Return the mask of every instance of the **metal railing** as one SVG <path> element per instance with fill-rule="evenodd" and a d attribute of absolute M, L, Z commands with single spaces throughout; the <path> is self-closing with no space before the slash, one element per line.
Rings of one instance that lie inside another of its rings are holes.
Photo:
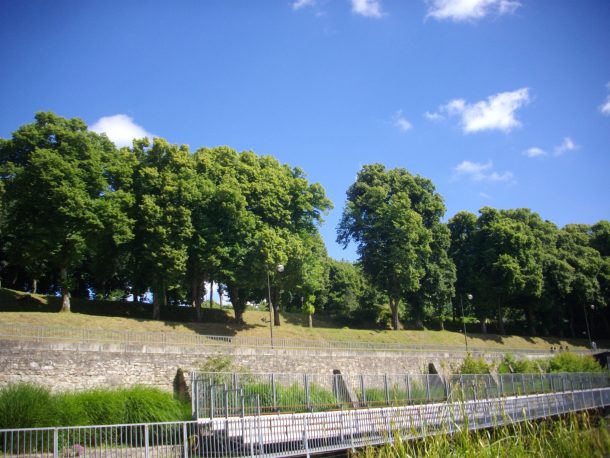
<path fill-rule="evenodd" d="M 391 442 L 398 436 L 408 440 L 438 433 L 451 433 L 468 429 L 495 427 L 514 422 L 549 417 L 575 411 L 593 409 L 610 405 L 610 387 L 556 393 L 457 401 L 398 407 L 372 408 L 324 412 L 245 416 L 245 412 L 237 416 L 230 416 L 228 409 L 223 417 L 197 421 L 143 424 L 0 430 L 0 457 L 13 458 L 28 456 L 61 458 L 76 457 L 141 457 L 146 458 L 169 457 L 181 458 L 198 457 L 212 458 L 229 457 L 283 457 L 357 448 Z"/>
<path fill-rule="evenodd" d="M 434 352 L 467 353 L 465 349 L 448 346 L 417 344 L 327 340 L 307 340 L 280 338 L 271 339 L 266 337 L 217 336 L 175 332 L 137 332 L 125 330 L 110 330 L 64 327 L 53 327 L 0 323 L 0 339 L 11 340 L 72 342 L 79 343 L 106 343 L 124 345 L 146 345 L 162 347 L 175 346 L 189 346 L 244 347 L 310 350 L 314 349 L 359 352 L 381 351 L 396 352 Z M 482 347 L 470 346 L 468 352 L 472 354 L 509 353 L 539 355 L 550 355 L 550 350 L 502 347 Z M 578 353 L 590 353 L 590 350 L 574 350 Z"/>
<path fill-rule="evenodd" d="M 610 374 L 606 372 L 600 373 L 574 373 L 474 375 L 455 375 L 444 377 L 437 374 L 385 374 L 377 375 L 321 374 L 233 373 L 203 373 L 193 372 L 191 376 L 192 398 L 192 409 L 194 418 L 214 418 L 229 415 L 253 414 L 259 411 L 266 413 L 316 412 L 367 407 L 413 405 L 455 400 L 472 400 L 521 395 L 538 394 L 610 387 Z M 243 406 L 242 395 L 251 400 L 258 396 L 258 407 L 248 400 Z"/>

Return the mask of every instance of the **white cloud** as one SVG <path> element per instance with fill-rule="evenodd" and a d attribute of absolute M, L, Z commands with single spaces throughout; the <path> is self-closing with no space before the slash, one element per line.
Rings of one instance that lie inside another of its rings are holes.
<path fill-rule="evenodd" d="M 306 7 L 314 6 L 316 4 L 316 0 L 297 0 L 292 3 L 292 7 L 295 11 L 296 10 Z"/>
<path fill-rule="evenodd" d="M 560 145 L 559 145 L 554 148 L 554 156 L 558 156 L 562 155 L 567 152 L 577 150 L 580 146 L 574 143 L 574 141 L 569 137 L 565 137 Z"/>
<path fill-rule="evenodd" d="M 432 17 L 438 20 L 452 20 L 456 22 L 465 21 L 471 21 L 483 18 L 489 14 L 495 14 L 500 15 L 512 13 L 521 6 L 521 2 L 517 0 L 428 0 L 429 7 L 426 17 Z"/>
<path fill-rule="evenodd" d="M 394 120 L 394 124 L 397 128 L 403 132 L 405 132 L 409 130 L 413 127 L 411 123 L 403 116 L 402 111 L 403 110 L 398 110 L 395 114 L 393 118 Z"/>
<path fill-rule="evenodd" d="M 436 112 L 430 112 L 426 111 L 424 114 L 424 117 L 429 120 L 432 121 L 436 122 L 440 121 L 444 119 L 444 116 Z"/>
<path fill-rule="evenodd" d="M 532 147 L 522 152 L 522 154 L 530 158 L 545 156 L 547 155 L 547 152 L 542 149 L 538 147 Z"/>
<path fill-rule="evenodd" d="M 455 176 L 458 177 L 462 176 L 467 177 L 474 181 L 482 181 L 503 182 L 512 181 L 514 177 L 513 173 L 509 171 L 499 173 L 493 170 L 492 172 L 493 164 L 490 160 L 486 163 L 480 163 L 464 160 L 454 168 Z"/>
<path fill-rule="evenodd" d="M 106 133 L 109 139 L 115 143 L 118 147 L 131 146 L 134 139 L 140 139 L 146 137 L 153 139 L 154 135 L 148 132 L 142 127 L 134 123 L 130 116 L 123 114 L 108 116 L 101 118 L 89 127 L 90 130 L 97 133 Z"/>
<path fill-rule="evenodd" d="M 352 10 L 353 13 L 367 17 L 376 18 L 381 18 L 385 13 L 382 12 L 380 0 L 351 0 Z"/>
<path fill-rule="evenodd" d="M 481 192 L 480 191 L 479 196 L 485 199 L 491 199 L 491 196 L 483 192 Z"/>
<path fill-rule="evenodd" d="M 607 116 L 610 116 L 610 96 L 609 94 L 606 98 L 605 102 L 599 107 L 601 113 Z M 610 83 L 609 81 L 606 85 L 607 89 L 610 90 Z"/>
<path fill-rule="evenodd" d="M 522 88 L 511 92 L 506 92 L 500 93 L 490 96 L 485 100 L 470 104 L 466 103 L 463 99 L 455 99 L 440 107 L 440 111 L 450 116 L 460 116 L 462 129 L 465 133 L 477 132 L 485 130 L 500 130 L 505 132 L 509 132 L 514 128 L 522 125 L 515 116 L 515 112 L 520 108 L 528 103 L 530 99 L 528 88 Z"/>

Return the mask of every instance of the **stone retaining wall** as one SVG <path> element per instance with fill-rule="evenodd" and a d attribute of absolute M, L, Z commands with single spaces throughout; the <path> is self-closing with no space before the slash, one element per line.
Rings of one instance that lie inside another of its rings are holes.
<path fill-rule="evenodd" d="M 234 364 L 255 372 L 298 373 L 332 373 L 335 368 L 349 374 L 415 373 L 426 373 L 431 362 L 440 373 L 459 365 L 465 356 L 464 352 L 358 352 L 331 350 L 297 350 L 262 348 L 201 346 L 195 347 L 112 344 L 16 341 L 1 340 L 0 345 L 0 386 L 15 382 L 28 382 L 43 385 L 55 391 L 139 385 L 154 386 L 171 391 L 177 368 L 182 368 L 188 377 L 189 372 L 200 368 L 210 357 L 232 357 Z M 489 362 L 502 358 L 502 353 L 491 352 L 484 357 Z"/>

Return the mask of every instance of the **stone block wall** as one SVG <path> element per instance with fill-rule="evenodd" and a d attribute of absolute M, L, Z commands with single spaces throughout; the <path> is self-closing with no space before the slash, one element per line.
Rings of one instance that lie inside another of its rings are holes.
<path fill-rule="evenodd" d="M 178 368 L 183 368 L 188 381 L 189 372 L 200 368 L 209 358 L 222 356 L 232 358 L 235 365 L 243 367 L 252 372 L 305 373 L 333 374 L 333 370 L 338 369 L 345 374 L 424 373 L 432 362 L 440 374 L 459 365 L 466 354 L 461 352 L 363 352 L 232 347 L 202 346 L 195 347 L 118 344 L 43 342 L 0 340 L 0 386 L 15 382 L 27 382 L 39 384 L 56 391 L 132 386 L 137 384 L 158 387 L 165 390 L 172 390 L 173 382 Z M 500 359 L 503 354 L 492 352 L 484 356 L 488 362 Z"/>

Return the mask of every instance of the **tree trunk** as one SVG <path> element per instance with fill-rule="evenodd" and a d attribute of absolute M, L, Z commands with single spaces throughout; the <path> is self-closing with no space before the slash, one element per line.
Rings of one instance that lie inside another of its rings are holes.
<path fill-rule="evenodd" d="M 504 326 L 502 308 L 501 303 L 499 297 L 497 300 L 497 314 L 498 330 L 501 335 L 505 335 L 505 330 Z"/>
<path fill-rule="evenodd" d="M 194 309 L 195 307 L 196 319 L 198 322 L 202 322 L 202 305 L 204 293 L 204 280 L 205 276 L 202 274 L 194 277 L 191 282 L 191 305 Z"/>
<path fill-rule="evenodd" d="M 486 323 L 487 316 L 484 316 L 479 319 L 480 320 L 481 332 L 486 335 L 488 333 Z"/>
<path fill-rule="evenodd" d="M 573 311 L 571 307 L 569 307 L 569 327 L 571 335 L 572 338 L 576 338 L 576 334 L 574 326 L 574 320 Z"/>
<path fill-rule="evenodd" d="M 62 300 L 61 312 L 67 312 L 67 313 L 71 312 L 70 293 L 68 289 L 67 282 L 67 268 L 63 267 L 60 270 L 60 285 Z"/>
<path fill-rule="evenodd" d="M 161 307 L 166 306 L 167 302 L 165 285 L 162 282 L 153 292 L 153 319 L 158 320 L 160 319 Z"/>
<path fill-rule="evenodd" d="M 274 326 L 279 326 L 281 325 L 280 316 L 280 298 L 279 289 L 277 288 L 272 288 L 272 302 L 273 312 Z"/>
<path fill-rule="evenodd" d="M 526 312 L 528 327 L 528 329 L 530 336 L 536 336 L 536 331 L 534 323 L 534 319 L 533 308 L 532 303 L 528 301 L 526 307 Z"/>
<path fill-rule="evenodd" d="M 398 312 L 399 300 L 401 299 L 390 299 L 389 303 L 390 305 L 392 317 L 392 326 L 393 330 L 397 330 L 401 329 L 401 324 L 399 320 Z"/>
<path fill-rule="evenodd" d="M 444 329 L 444 321 L 442 316 L 440 316 L 439 319 L 439 326 L 441 331 L 444 331 L 445 327 Z"/>
<path fill-rule="evenodd" d="M 37 292 L 37 286 L 38 280 L 34 278 L 32 281 L 32 294 L 36 294 Z"/>
<path fill-rule="evenodd" d="M 210 308 L 213 308 L 213 291 L 214 281 L 212 280 L 210 280 L 210 293 L 209 300 Z"/>
<path fill-rule="evenodd" d="M 308 314 L 308 320 L 309 328 L 312 328 L 313 326 L 313 318 L 312 314 Z"/>
<path fill-rule="evenodd" d="M 233 285 L 227 285 L 229 295 L 234 311 L 235 315 L 235 319 L 238 324 L 245 324 L 243 318 L 243 314 L 246 308 L 246 301 L 242 299 L 239 289 Z"/>
<path fill-rule="evenodd" d="M 219 305 L 220 309 L 222 309 L 223 303 L 223 298 L 224 290 L 225 289 L 221 288 L 221 284 L 219 283 L 217 288 L 219 296 Z"/>
<path fill-rule="evenodd" d="M 135 304 L 140 302 L 140 293 L 137 287 L 133 286 L 135 287 L 132 287 L 133 303 Z"/>

